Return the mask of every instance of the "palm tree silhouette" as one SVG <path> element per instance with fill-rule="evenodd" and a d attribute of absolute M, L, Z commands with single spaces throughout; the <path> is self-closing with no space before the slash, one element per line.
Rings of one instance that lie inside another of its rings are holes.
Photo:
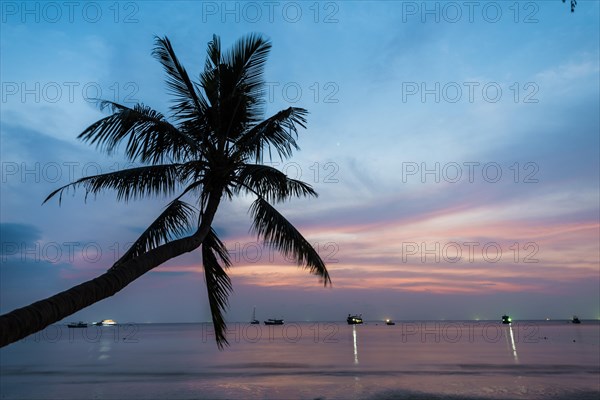
<path fill-rule="evenodd" d="M 274 154 L 285 160 L 297 149 L 298 126 L 305 129 L 307 110 L 291 106 L 263 120 L 265 97 L 263 73 L 271 43 L 258 34 L 241 37 L 229 51 L 222 52 L 220 38 L 215 35 L 209 44 L 205 66 L 197 81 L 192 81 L 177 58 L 168 37 L 156 38 L 153 54 L 166 70 L 168 91 L 173 97 L 170 119 L 140 103 L 131 108 L 109 101 L 99 101 L 100 107 L 110 109 L 112 114 L 95 122 L 77 137 L 110 154 L 124 144 L 126 158 L 143 166 L 99 175 L 85 177 L 53 191 L 43 202 L 57 196 L 60 202 L 64 192 L 76 187 L 84 187 L 87 196 L 109 189 L 116 190 L 118 200 L 128 201 L 150 196 L 169 196 L 171 201 L 121 258 L 103 275 L 46 299 L 0 316 L 0 347 L 14 342 L 96 302 L 115 294 L 140 276 L 168 260 L 201 247 L 202 260 L 217 345 L 221 348 L 228 343 L 225 334 L 227 326 L 223 317 L 232 287 L 226 269 L 232 265 L 227 250 L 211 226 L 221 200 L 243 194 L 256 197 L 249 210 L 253 219 L 252 230 L 257 236 L 319 277 L 325 286 L 332 283 L 325 264 L 313 247 L 287 219 L 271 204 L 302 196 L 318 196 L 308 183 L 289 178 L 277 169 L 261 163 Z M 182 237 L 191 229 L 195 230 L 193 234 Z M 183 200 L 192 197 L 193 205 Z"/>

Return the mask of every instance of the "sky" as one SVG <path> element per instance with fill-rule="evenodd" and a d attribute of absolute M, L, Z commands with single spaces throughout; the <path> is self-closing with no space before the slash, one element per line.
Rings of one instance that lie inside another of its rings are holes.
<path fill-rule="evenodd" d="M 0 50 L 1 261 L 0 312 L 6 313 L 104 273 L 166 205 L 169 198 L 151 198 L 124 204 L 110 191 L 86 200 L 82 190 L 42 205 L 50 191 L 84 176 L 129 167 L 121 152 L 109 156 L 75 139 L 82 130 L 105 115 L 90 99 L 103 98 L 131 106 L 139 101 L 168 115 L 169 101 L 162 68 L 151 55 L 155 36 L 168 36 L 191 77 L 197 77 L 203 68 L 207 44 L 216 33 L 227 48 L 244 35 L 255 31 L 269 37 L 273 46 L 265 72 L 268 116 L 292 105 L 310 110 L 307 129 L 299 132 L 300 151 L 287 161 L 271 160 L 273 166 L 312 185 L 320 197 L 294 200 L 277 206 L 300 230 L 325 260 L 334 285 L 324 288 L 317 278 L 283 258 L 250 234 L 249 197 L 223 202 L 214 224 L 235 263 L 229 272 L 234 286 L 227 321 L 249 321 L 255 306 L 258 319 L 281 317 L 291 321 L 343 321 L 348 313 L 361 313 L 366 320 L 497 319 L 506 312 L 516 319 L 600 318 L 600 240 L 599 1 L 580 1 L 574 14 L 559 0 L 535 2 L 287 1 L 227 2 L 139 1 L 103 2 L 2 2 Z M 109 318 L 122 322 L 202 322 L 210 319 L 199 250 L 171 260 L 140 278 L 116 295 L 65 319 L 91 321 Z"/>

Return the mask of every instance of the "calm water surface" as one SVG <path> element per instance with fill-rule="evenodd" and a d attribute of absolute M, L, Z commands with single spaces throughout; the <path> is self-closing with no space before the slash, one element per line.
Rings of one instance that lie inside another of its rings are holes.
<path fill-rule="evenodd" d="M 217 350 L 210 324 L 132 324 L 113 327 L 90 327 L 86 329 L 69 329 L 63 325 L 55 325 L 38 334 L 0 350 L 1 382 L 0 392 L 3 399 L 79 399 L 83 398 L 118 399 L 443 399 L 598 399 L 600 395 L 600 326 L 597 321 L 584 321 L 580 326 L 563 322 L 521 322 L 508 326 L 493 322 L 458 321 L 399 322 L 394 326 L 371 323 L 360 326 L 350 326 L 340 323 L 287 323 L 283 327 L 230 323 L 230 346 L 223 351 Z"/>

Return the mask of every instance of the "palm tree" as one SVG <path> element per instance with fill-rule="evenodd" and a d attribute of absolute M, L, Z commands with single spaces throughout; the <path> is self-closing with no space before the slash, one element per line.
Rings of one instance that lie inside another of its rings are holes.
<path fill-rule="evenodd" d="M 128 201 L 150 196 L 168 196 L 170 201 L 162 212 L 148 227 L 121 258 L 103 275 L 48 298 L 0 316 L 0 347 L 27 336 L 92 304 L 115 294 L 140 276 L 168 260 L 201 247 L 202 261 L 217 345 L 221 348 L 227 344 L 224 314 L 232 287 L 226 271 L 231 265 L 227 250 L 212 227 L 214 216 L 222 199 L 244 194 L 256 197 L 249 210 L 253 219 L 252 232 L 319 278 L 326 287 L 331 281 L 326 266 L 316 251 L 300 233 L 272 204 L 298 196 L 318 196 L 311 186 L 301 181 L 288 178 L 284 173 L 261 163 L 274 154 L 285 160 L 297 149 L 298 126 L 305 129 L 307 110 L 300 108 L 290 107 L 264 119 L 264 66 L 271 47 L 270 42 L 259 35 L 252 34 L 242 38 L 227 52 L 222 51 L 219 37 L 215 36 L 209 44 L 205 66 L 197 81 L 192 80 L 178 60 L 168 37 L 156 38 L 153 55 L 166 70 L 168 90 L 173 99 L 169 118 L 140 103 L 131 108 L 109 101 L 98 101 L 102 109 L 109 108 L 112 114 L 95 122 L 80 134 L 79 138 L 110 154 L 124 144 L 126 159 L 141 166 L 109 173 L 85 177 L 53 191 L 44 202 L 57 196 L 60 202 L 64 191 L 82 186 L 87 194 L 96 194 L 107 189 L 115 190 L 118 200 Z M 184 236 L 192 228 L 193 234 Z"/>

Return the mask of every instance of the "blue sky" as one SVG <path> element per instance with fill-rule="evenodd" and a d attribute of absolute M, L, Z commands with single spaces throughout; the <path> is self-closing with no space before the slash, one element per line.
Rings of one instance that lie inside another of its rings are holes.
<path fill-rule="evenodd" d="M 599 223 L 599 1 L 580 1 L 575 13 L 559 0 L 539 2 L 474 2 L 472 8 L 461 2 L 161 2 L 78 3 L 71 9 L 59 2 L 2 2 L 1 39 L 1 145 L 2 171 L 0 213 L 2 226 L 1 312 L 9 311 L 101 274 L 160 211 L 168 199 L 152 199 L 120 205 L 110 191 L 86 202 L 82 192 L 40 206 L 49 192 L 73 178 L 128 166 L 120 154 L 107 156 L 76 140 L 78 133 L 104 115 L 85 98 L 98 96 L 132 105 L 136 100 L 167 113 L 169 102 L 160 65 L 151 55 L 154 35 L 167 35 L 191 76 L 197 76 L 203 68 L 206 44 L 217 33 L 226 48 L 245 33 L 258 32 L 272 39 L 273 47 L 266 70 L 268 114 L 293 105 L 310 110 L 308 129 L 300 136 L 301 151 L 292 159 L 275 166 L 314 185 L 320 198 L 294 201 L 280 207 L 318 249 L 332 273 L 333 288 L 323 289 L 312 276 L 277 257 L 249 234 L 248 197 L 223 205 L 215 223 L 236 262 L 230 273 L 234 284 L 229 320 L 247 320 L 255 304 L 260 318 L 282 316 L 290 320 L 336 320 L 353 311 L 374 319 L 496 318 L 505 311 L 519 318 L 569 318 L 573 313 L 585 318 L 600 318 Z M 78 313 L 70 319 L 95 320 L 104 318 L 140 322 L 208 321 L 209 315 L 198 252 L 175 259 L 138 280 L 119 294 Z"/>

